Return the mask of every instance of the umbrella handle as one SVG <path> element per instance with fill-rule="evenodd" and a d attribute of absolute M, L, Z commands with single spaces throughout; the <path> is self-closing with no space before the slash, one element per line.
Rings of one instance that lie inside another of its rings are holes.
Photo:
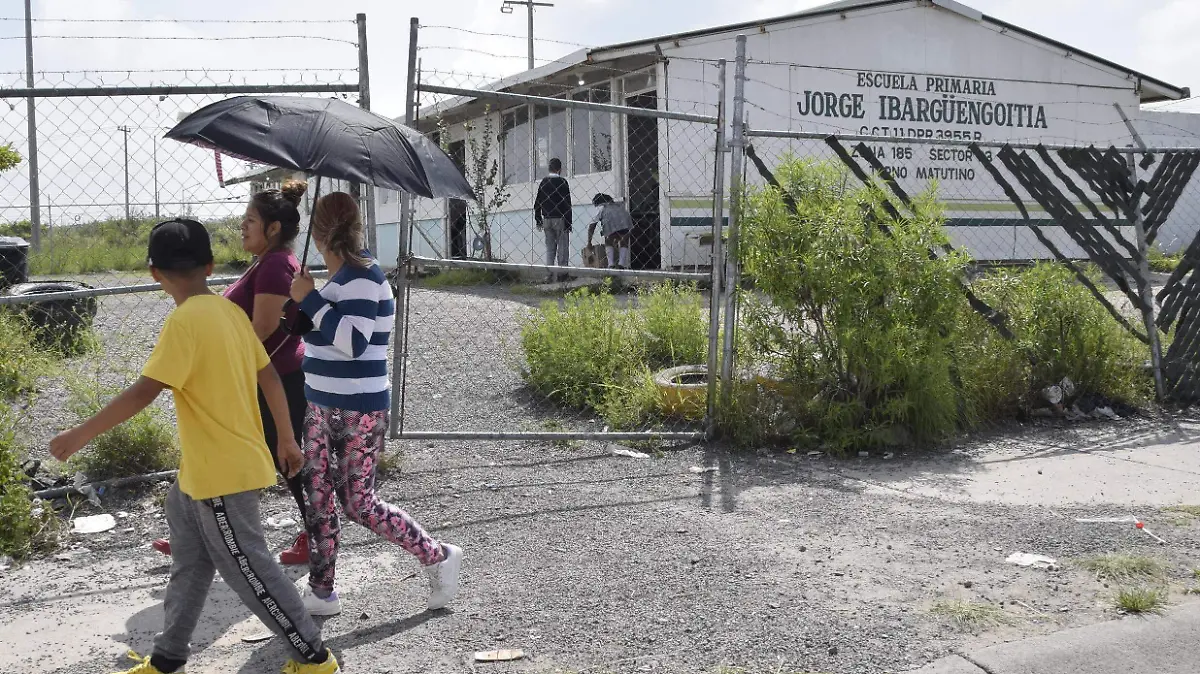
<path fill-rule="evenodd" d="M 320 196 L 321 184 L 321 176 L 317 174 L 312 203 L 312 208 L 310 211 L 310 220 L 302 255 L 300 259 L 302 271 L 307 270 L 307 261 L 315 218 L 315 213 L 317 202 Z"/>

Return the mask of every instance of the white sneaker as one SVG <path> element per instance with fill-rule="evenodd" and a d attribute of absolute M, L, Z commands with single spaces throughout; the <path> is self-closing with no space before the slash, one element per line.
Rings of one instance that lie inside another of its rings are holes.
<path fill-rule="evenodd" d="M 436 610 L 441 609 L 451 603 L 458 593 L 460 572 L 463 553 L 462 549 L 457 546 L 445 544 L 446 555 L 445 559 L 437 564 L 425 567 L 424 571 L 430 582 L 431 593 L 427 606 L 429 610 Z"/>
<path fill-rule="evenodd" d="M 323 599 L 316 595 L 310 587 L 306 586 L 301 590 L 301 596 L 304 607 L 311 616 L 332 616 L 340 614 L 341 610 L 340 601 L 336 590 L 332 592 L 328 598 Z"/>

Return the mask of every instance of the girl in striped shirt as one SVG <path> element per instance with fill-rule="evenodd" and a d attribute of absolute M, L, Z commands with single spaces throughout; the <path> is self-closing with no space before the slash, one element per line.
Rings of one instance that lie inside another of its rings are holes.
<path fill-rule="evenodd" d="M 389 283 L 378 264 L 363 247 L 363 228 L 355 198 L 343 192 L 335 192 L 318 199 L 314 213 L 312 238 L 328 267 L 329 281 L 317 292 L 311 276 L 302 269 L 292 284 L 290 296 L 313 322 L 313 330 L 305 335 L 304 371 L 308 404 L 305 421 L 304 451 L 307 461 L 306 493 L 308 501 L 306 523 L 310 544 L 309 588 L 304 594 L 305 607 L 314 615 L 334 615 L 340 612 L 340 603 L 333 582 L 341 528 L 335 505 L 339 502 L 346 516 L 407 550 L 421 562 L 432 586 L 428 607 L 437 610 L 449 604 L 457 592 L 462 549 L 436 541 L 403 510 L 378 498 L 374 488 L 377 461 L 385 448 L 390 398 L 387 358 L 388 341 L 394 325 L 394 301 Z"/>

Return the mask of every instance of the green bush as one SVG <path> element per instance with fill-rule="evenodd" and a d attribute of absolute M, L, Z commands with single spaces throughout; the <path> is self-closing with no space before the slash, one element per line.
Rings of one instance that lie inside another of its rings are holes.
<path fill-rule="evenodd" d="M 664 284 L 649 288 L 639 296 L 636 308 L 621 305 L 605 286 L 599 293 L 585 287 L 570 293 L 560 302 L 548 301 L 522 319 L 521 339 L 525 360 L 521 374 L 533 389 L 565 406 L 595 410 L 614 428 L 639 428 L 659 415 L 659 394 L 653 382 L 653 371 L 668 366 L 707 363 L 707 325 L 702 297 L 692 286 Z"/>
<path fill-rule="evenodd" d="M 817 437 L 835 451 L 907 441 L 928 442 L 944 438 L 957 428 L 958 398 L 953 381 L 953 323 L 963 299 L 956 279 L 967 261 L 959 253 L 931 259 L 928 252 L 946 243 L 940 209 L 930 193 L 917 197 L 917 215 L 893 223 L 881 208 L 882 194 L 857 186 L 838 167 L 794 159 L 780 166 L 775 176 L 797 205 L 797 214 L 789 213 L 779 189 L 768 188 L 749 193 L 743 218 L 742 266 L 758 292 L 743 298 L 742 326 L 750 348 L 740 365 L 765 365 L 777 374 L 784 386 L 770 394 L 787 397 L 786 411 L 792 418 L 777 423 L 797 440 Z"/>
<path fill-rule="evenodd" d="M 71 459 L 71 470 L 83 472 L 90 481 L 104 480 L 170 470 L 179 467 L 175 430 L 158 409 L 152 406 L 140 412 L 128 421 L 99 436 L 85 449 Z M 94 415 L 119 391 L 89 382 L 71 382 L 71 409 L 82 419 Z"/>
<path fill-rule="evenodd" d="M 1008 315 L 1021 353 L 1029 357 L 1019 364 L 1026 372 L 1023 393 L 1029 394 L 1067 378 L 1074 382 L 1079 393 L 1093 393 L 1131 404 L 1143 402 L 1150 395 L 1149 380 L 1141 374 L 1142 366 L 1149 357 L 1149 350 L 1113 318 L 1064 266 L 1043 262 L 1022 272 L 1000 271 L 977 281 L 975 288 L 979 296 Z M 981 354 L 1000 368 L 1009 371 L 1018 366 L 1018 355 L 997 345 Z M 1010 392 L 1017 387 L 1011 384 L 1006 387 Z"/>
<path fill-rule="evenodd" d="M 649 340 L 647 347 L 647 361 L 651 368 L 663 368 L 681 365 L 702 365 L 707 363 L 708 328 L 706 308 L 702 297 L 694 284 L 678 284 L 668 282 L 652 286 L 639 295 L 638 303 L 644 322 L 644 327 Z"/>
<path fill-rule="evenodd" d="M 40 504 L 33 504 L 29 487 L 24 483 L 20 463 L 24 453 L 15 438 L 14 431 L 15 420 L 8 407 L 0 404 L 0 522 L 5 523 L 0 529 L 0 555 L 7 555 L 19 560 L 34 554 L 52 551 L 57 541 L 58 521 L 54 514 Z"/>
<path fill-rule="evenodd" d="M 1182 250 L 1172 254 L 1163 253 L 1156 245 L 1149 248 L 1147 256 L 1149 267 L 1152 271 L 1164 273 L 1170 273 L 1174 272 L 1181 262 L 1183 255 Z"/>
<path fill-rule="evenodd" d="M 51 367 L 51 360 L 43 348 L 37 345 L 31 330 L 23 316 L 19 313 L 10 310 L 0 309 L 0 401 L 7 401 L 33 391 L 39 377 L 48 373 Z"/>
<path fill-rule="evenodd" d="M 526 364 L 523 374 L 529 384 L 540 393 L 568 406 L 599 408 L 614 385 L 625 384 L 645 366 L 646 340 L 642 338 L 637 315 L 619 308 L 615 298 L 607 293 L 589 293 L 582 290 L 567 294 L 562 303 L 546 302 L 523 319 L 521 338 Z"/>

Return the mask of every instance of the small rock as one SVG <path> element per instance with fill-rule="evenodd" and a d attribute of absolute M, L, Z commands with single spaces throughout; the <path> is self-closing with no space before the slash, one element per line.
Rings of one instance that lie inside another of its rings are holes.
<path fill-rule="evenodd" d="M 893 550 L 892 545 L 891 546 L 890 544 L 886 546 L 887 551 L 888 550 Z"/>
<path fill-rule="evenodd" d="M 807 547 L 803 545 L 802 545 L 798 547 L 799 551 L 799 552 L 804 553 L 802 552 L 807 552 Z"/>
<path fill-rule="evenodd" d="M 768 604 L 771 609 L 778 609 L 780 608 L 780 604 L 776 602 L 772 602 Z"/>
<path fill-rule="evenodd" d="M 676 533 L 680 534 L 684 534 L 688 533 L 688 529 L 684 528 L 680 528 L 676 530 Z"/>
<path fill-rule="evenodd" d="M 370 616 L 368 612 L 365 611 L 360 614 L 359 619 L 362 620 L 367 620 L 371 617 Z"/>
<path fill-rule="evenodd" d="M 1037 472 L 1038 475 L 1042 475 L 1043 473 L 1043 472 L 1040 468 Z"/>
<path fill-rule="evenodd" d="M 836 646 L 830 646 L 828 650 L 828 654 L 832 656 L 834 656 L 838 655 L 839 651 L 838 647 Z"/>
<path fill-rule="evenodd" d="M 690 564 L 695 565 L 700 563 L 701 559 L 700 557 L 696 555 L 692 555 L 689 559 Z"/>
<path fill-rule="evenodd" d="M 970 589 L 974 586 L 972 581 L 964 581 L 962 584 L 963 588 Z"/>
<path fill-rule="evenodd" d="M 844 577 L 846 573 L 842 572 L 833 572 L 832 576 L 839 577 Z"/>

